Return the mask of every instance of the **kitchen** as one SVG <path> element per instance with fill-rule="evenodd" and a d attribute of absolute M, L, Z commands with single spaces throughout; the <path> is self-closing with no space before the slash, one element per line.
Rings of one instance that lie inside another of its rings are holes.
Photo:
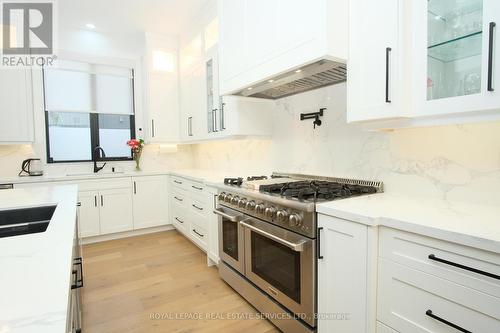
<path fill-rule="evenodd" d="M 246 332 L 500 332 L 500 194 L 500 101 L 497 22 L 500 4 L 490 0 L 405 1 L 329 0 L 260 1 L 228 0 L 68 1 L 44 1 L 53 5 L 53 66 L 0 68 L 0 185 L 0 265 L 0 293 L 0 327 L 0 332 Z M 6 57 L 15 39 L 22 46 L 21 28 L 11 14 L 11 26 L 3 22 L 2 56 Z"/>

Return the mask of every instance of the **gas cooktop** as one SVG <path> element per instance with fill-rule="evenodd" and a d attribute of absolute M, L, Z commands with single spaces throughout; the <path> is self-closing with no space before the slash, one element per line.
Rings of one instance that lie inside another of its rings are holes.
<path fill-rule="evenodd" d="M 376 193 L 381 191 L 381 183 L 377 182 L 364 181 L 338 178 L 332 178 L 301 175 L 281 174 L 275 173 L 270 176 L 256 176 L 232 178 L 228 178 L 224 179 L 224 184 L 237 187 L 257 190 L 262 193 L 281 197 L 285 199 L 293 199 L 305 202 L 312 202 L 327 201 L 348 198 L 354 196 Z"/>

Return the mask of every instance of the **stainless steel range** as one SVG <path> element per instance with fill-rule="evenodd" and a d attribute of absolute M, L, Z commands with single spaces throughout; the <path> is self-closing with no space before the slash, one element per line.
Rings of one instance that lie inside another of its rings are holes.
<path fill-rule="evenodd" d="M 228 178 L 224 180 L 225 185 L 220 187 L 218 198 L 218 208 L 213 212 L 219 215 L 219 254 L 220 258 L 219 273 L 222 278 L 284 332 L 314 332 L 316 327 L 317 272 L 317 250 L 320 242 L 316 224 L 316 203 L 375 193 L 382 191 L 382 183 L 369 181 L 290 174 L 275 173 L 270 177 Z"/>

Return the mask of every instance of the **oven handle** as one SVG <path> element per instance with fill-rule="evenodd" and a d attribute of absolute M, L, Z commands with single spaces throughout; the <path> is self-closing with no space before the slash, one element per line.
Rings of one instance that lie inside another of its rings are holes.
<path fill-rule="evenodd" d="M 302 252 L 304 249 L 304 245 L 307 241 L 303 240 L 297 243 L 290 242 L 272 234 L 242 221 L 238 222 L 243 226 L 246 227 L 255 232 L 271 239 L 279 243 L 288 247 L 297 252 Z"/>
<path fill-rule="evenodd" d="M 238 222 L 241 217 L 242 216 L 233 216 L 226 213 L 221 209 L 219 208 L 215 209 L 214 208 L 213 213 L 214 213 L 221 216 L 226 219 L 232 222 Z"/>

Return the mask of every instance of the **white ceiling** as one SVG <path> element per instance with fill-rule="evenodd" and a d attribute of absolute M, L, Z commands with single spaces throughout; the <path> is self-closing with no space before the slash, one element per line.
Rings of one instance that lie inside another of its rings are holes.
<path fill-rule="evenodd" d="M 69 28 L 85 28 L 86 23 L 93 23 L 96 27 L 95 31 L 114 33 L 141 33 L 145 31 L 168 34 L 179 34 L 181 30 L 187 23 L 190 17 L 197 14 L 209 0 L 58 0 L 58 5 L 59 19 L 58 23 L 60 29 Z"/>

